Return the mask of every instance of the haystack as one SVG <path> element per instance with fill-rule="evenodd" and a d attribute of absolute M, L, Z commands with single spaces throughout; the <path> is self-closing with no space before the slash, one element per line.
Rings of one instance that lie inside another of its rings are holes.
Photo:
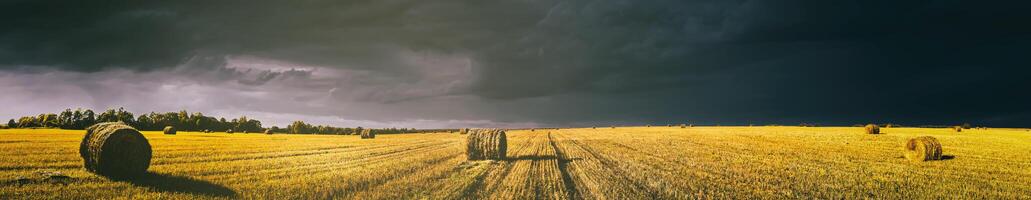
<path fill-rule="evenodd" d="M 266 134 L 273 134 L 273 131 L 271 129 L 267 129 L 263 132 Z"/>
<path fill-rule="evenodd" d="M 470 160 L 503 160 L 506 158 L 507 144 L 507 137 L 505 131 L 500 129 L 476 129 L 470 131 L 466 141 L 467 149 L 467 158 Z"/>
<path fill-rule="evenodd" d="M 231 129 L 228 129 L 227 131 L 226 129 L 226 133 L 231 134 L 235 132 Z"/>
<path fill-rule="evenodd" d="M 80 145 L 80 154 L 83 159 L 86 170 L 100 175 L 115 178 L 128 178 L 141 175 L 145 173 L 149 167 L 152 156 L 152 149 L 147 139 L 136 129 L 120 122 L 109 122 L 96 124 L 87 128 L 85 136 Z"/>
<path fill-rule="evenodd" d="M 686 124 L 680 124 L 680 126 L 679 124 L 680 128 L 686 128 Z"/>
<path fill-rule="evenodd" d="M 869 124 L 865 126 L 865 132 L 868 134 L 880 134 L 879 128 L 880 129 L 878 125 L 874 124 Z"/>
<path fill-rule="evenodd" d="M 362 131 L 360 137 L 362 139 L 374 139 L 376 135 L 371 129 L 365 129 L 363 130 Z"/>
<path fill-rule="evenodd" d="M 905 152 L 904 156 L 908 159 L 914 161 L 924 161 L 937 160 L 941 159 L 942 155 L 942 147 L 936 138 L 928 136 L 923 136 L 921 137 L 913 138 L 908 140 L 905 147 Z"/>
<path fill-rule="evenodd" d="M 177 134 L 176 133 L 176 129 L 172 126 L 166 126 L 163 130 L 164 134 L 173 135 Z"/>
<path fill-rule="evenodd" d="M 963 128 L 960 126 L 955 126 L 951 128 L 953 129 L 957 132 L 962 132 Z"/>
<path fill-rule="evenodd" d="M 460 130 L 459 133 L 462 134 L 468 134 L 470 130 L 469 128 L 464 128 Z"/>

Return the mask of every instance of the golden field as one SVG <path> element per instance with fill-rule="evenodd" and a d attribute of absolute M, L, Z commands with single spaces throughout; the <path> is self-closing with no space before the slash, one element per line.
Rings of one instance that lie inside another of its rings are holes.
<path fill-rule="evenodd" d="M 910 128 L 882 128 L 882 135 L 866 135 L 860 127 L 622 127 L 605 129 L 515 130 L 508 132 L 508 160 L 467 162 L 464 153 L 464 135 L 446 133 L 382 135 L 368 141 L 352 135 L 278 135 L 181 132 L 177 135 L 165 135 L 158 132 L 143 132 L 153 147 L 154 155 L 148 176 L 133 181 L 112 181 L 85 171 L 77 149 L 85 131 L 45 129 L 0 129 L 0 199 L 113 199 L 122 198 L 177 199 L 214 198 L 237 199 L 697 199 L 813 199 L 1031 199 L 1031 133 L 1024 129 L 965 130 L 959 133 L 948 129 Z M 914 162 L 902 158 L 906 139 L 924 135 L 937 137 L 943 147 L 945 160 Z M 58 171 L 72 178 L 67 185 L 42 182 L 16 184 L 17 177 L 32 177 L 43 171 Z"/>

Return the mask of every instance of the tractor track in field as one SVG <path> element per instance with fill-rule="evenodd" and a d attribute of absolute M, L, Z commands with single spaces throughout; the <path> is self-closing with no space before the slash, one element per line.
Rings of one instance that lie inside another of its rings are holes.
<path fill-rule="evenodd" d="M 618 164 L 619 163 L 606 157 L 601 153 L 594 149 L 588 146 L 583 144 L 575 139 L 567 139 L 564 141 L 568 141 L 574 146 L 586 153 L 603 165 L 602 169 L 608 170 L 614 174 L 632 174 Z M 640 180 L 625 176 L 616 176 L 613 178 L 618 178 L 627 183 L 631 183 L 631 185 L 635 191 L 647 191 L 647 193 L 651 199 L 670 199 L 673 197 L 660 197 L 661 192 L 654 188 L 650 187 L 645 183 Z"/>
<path fill-rule="evenodd" d="M 579 191 L 575 181 L 574 180 L 568 169 L 568 162 L 571 162 L 568 157 L 557 145 L 555 141 L 550 132 L 549 131 L 548 136 L 549 144 L 553 149 L 556 155 L 557 163 L 562 179 L 563 184 L 565 187 L 566 195 L 568 199 L 578 199 L 582 198 L 579 193 Z"/>

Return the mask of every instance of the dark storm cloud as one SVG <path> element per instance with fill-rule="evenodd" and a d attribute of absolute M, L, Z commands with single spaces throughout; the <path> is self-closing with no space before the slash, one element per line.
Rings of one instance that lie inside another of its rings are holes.
<path fill-rule="evenodd" d="M 811 123 L 842 124 L 881 122 L 916 124 L 982 123 L 1003 126 L 1031 126 L 1030 95 L 1023 91 L 1030 84 L 1025 56 L 1031 46 L 1028 3 L 1011 2 L 915 1 L 618 1 L 324 1 L 6 1 L 0 4 L 0 68 L 21 76 L 0 76 L 9 83 L 35 83 L 21 78 L 30 76 L 71 78 L 66 85 L 97 84 L 93 76 L 112 74 L 160 77 L 153 87 L 168 86 L 193 88 L 197 99 L 223 94 L 226 98 L 190 105 L 175 100 L 162 107 L 195 106 L 205 110 L 231 104 L 234 109 L 383 121 L 392 119 L 469 120 L 486 119 L 503 122 L 534 122 L 553 125 L 617 123 L 675 123 L 687 120 L 703 123 Z M 104 100 L 133 104 L 126 94 L 105 96 Z M 40 93 L 42 88 L 11 87 L 24 93 Z M 255 98 L 269 98 L 250 104 L 238 104 Z M 106 91 L 121 87 L 110 86 L 92 90 Z"/>

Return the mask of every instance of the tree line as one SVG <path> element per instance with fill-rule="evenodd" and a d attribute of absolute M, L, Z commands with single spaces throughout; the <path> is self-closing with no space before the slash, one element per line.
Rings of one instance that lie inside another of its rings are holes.
<path fill-rule="evenodd" d="M 341 135 L 360 134 L 362 127 L 346 128 L 309 124 L 302 121 L 296 121 L 284 128 L 273 126 L 266 129 L 259 120 L 249 118 L 245 116 L 228 120 L 223 117 L 206 116 L 199 112 L 190 113 L 186 111 L 160 113 L 152 112 L 136 116 L 132 113 L 124 110 L 124 108 L 114 109 L 109 109 L 97 115 L 93 110 L 80 108 L 75 110 L 67 109 L 59 113 L 45 113 L 34 116 L 26 116 L 9 120 L 5 127 L 14 128 L 44 128 L 83 129 L 96 123 L 109 122 L 123 122 L 143 131 L 158 131 L 167 126 L 172 126 L 181 131 L 202 131 L 224 132 L 228 131 L 257 133 L 270 130 L 276 133 L 307 134 L 336 134 Z M 452 132 L 456 129 L 437 129 L 417 130 L 413 128 L 386 128 L 384 129 L 370 129 L 378 134 L 441 132 Z"/>

